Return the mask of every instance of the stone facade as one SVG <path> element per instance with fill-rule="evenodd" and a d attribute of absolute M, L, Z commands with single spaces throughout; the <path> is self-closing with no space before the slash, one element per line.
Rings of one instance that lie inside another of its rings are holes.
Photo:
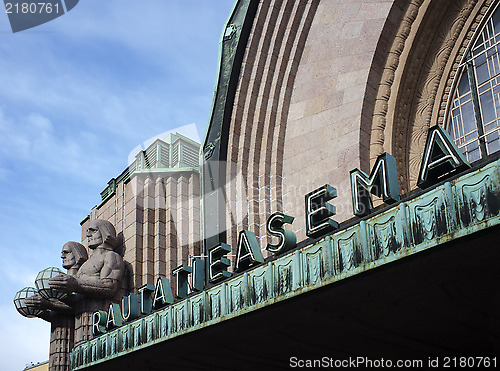
<path fill-rule="evenodd" d="M 232 115 L 229 142 L 227 178 L 232 179 L 240 173 L 242 181 L 230 183 L 226 188 L 230 213 L 227 217 L 228 243 L 235 247 L 238 231 L 248 229 L 256 234 L 264 248 L 268 241 L 265 231 L 265 222 L 272 212 L 283 211 L 296 217 L 293 227 L 299 242 L 305 238 L 304 197 L 306 193 L 327 183 L 338 189 L 336 221 L 343 222 L 353 217 L 349 177 L 349 171 L 355 168 L 368 172 L 379 154 L 387 152 L 396 157 L 402 194 L 415 189 L 421 154 L 429 127 L 438 123 L 443 124 L 447 102 L 454 76 L 467 45 L 492 1 L 461 0 L 452 2 L 439 0 L 389 1 L 290 1 L 261 1 L 254 23 L 242 67 Z"/>
<path fill-rule="evenodd" d="M 295 227 L 300 241 L 305 238 L 304 225 L 299 224 L 305 219 L 302 199 L 307 190 L 311 191 L 327 183 L 337 188 L 339 196 L 334 202 L 337 208 L 336 220 L 340 222 L 352 217 L 352 211 L 349 178 L 349 171 L 357 167 L 366 172 L 368 171 L 369 132 L 360 125 L 363 105 L 366 95 L 371 93 L 368 78 L 375 56 L 380 37 L 388 14 L 393 6 L 392 1 L 355 2 L 350 1 L 320 1 L 310 32 L 306 41 L 291 99 L 289 117 L 286 127 L 283 172 L 283 180 L 285 211 L 297 217 L 299 223 Z"/>

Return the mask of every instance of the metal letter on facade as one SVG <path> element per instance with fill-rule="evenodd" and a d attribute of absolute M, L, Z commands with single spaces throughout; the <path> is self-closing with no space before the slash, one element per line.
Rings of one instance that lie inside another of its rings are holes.
<path fill-rule="evenodd" d="M 325 185 L 311 192 L 305 196 L 306 231 L 306 235 L 314 238 L 333 231 L 338 228 L 338 223 L 330 218 L 336 214 L 336 207 L 326 202 L 337 197 L 337 190 L 333 187 L 325 183 Z"/>
<path fill-rule="evenodd" d="M 235 266 L 235 271 L 240 272 L 245 270 L 257 264 L 264 262 L 264 259 L 255 235 L 254 233 L 247 230 L 242 230 L 239 235 L 237 246 L 237 250 Z"/>
<path fill-rule="evenodd" d="M 370 193 L 382 198 L 385 203 L 391 204 L 400 200 L 400 196 L 396 161 L 394 157 L 387 153 L 379 155 L 371 172 L 370 176 L 358 169 L 355 169 L 350 172 L 351 188 L 354 215 L 362 217 L 370 214 L 372 207 L 372 202 Z"/>
<path fill-rule="evenodd" d="M 278 244 L 273 244 L 269 243 L 265 249 L 269 251 L 274 254 L 278 254 L 283 253 L 292 249 L 296 246 L 296 237 L 295 233 L 289 230 L 284 229 L 283 226 L 285 224 L 292 224 L 295 217 L 279 212 L 275 212 L 269 217 L 267 221 L 266 226 L 267 233 L 274 237 L 280 238 Z"/>
<path fill-rule="evenodd" d="M 429 128 L 417 184 L 418 188 L 425 189 L 432 185 L 472 167 L 454 143 L 447 132 L 441 126 L 437 125 Z"/>
<path fill-rule="evenodd" d="M 227 270 L 231 262 L 224 256 L 231 252 L 231 246 L 225 243 L 222 243 L 210 250 L 208 255 L 209 257 L 208 261 L 209 267 L 209 280 L 212 284 L 220 281 L 231 276 L 231 274 Z"/>

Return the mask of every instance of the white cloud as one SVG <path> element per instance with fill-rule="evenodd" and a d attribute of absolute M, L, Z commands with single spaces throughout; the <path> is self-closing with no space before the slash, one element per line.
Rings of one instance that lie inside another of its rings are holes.
<path fill-rule="evenodd" d="M 158 0 L 149 0 L 145 2 L 139 2 L 132 0 L 87 0 L 81 3 L 72 11 L 79 14 L 70 13 L 47 26 L 47 28 L 63 33 L 69 38 L 75 40 L 104 40 L 125 46 L 130 49 L 139 52 L 146 58 L 151 55 L 173 58 L 185 64 L 190 64 L 190 56 L 196 53 L 195 48 L 204 47 L 211 49 L 216 48 L 212 36 L 214 32 L 219 36 L 222 32 L 223 26 L 234 1 L 230 0 L 217 0 L 218 4 L 214 6 L 214 2 L 206 0 L 185 0 L 181 2 Z M 151 61 L 155 63 L 164 64 L 165 58 Z M 193 40 L 202 41 L 193 49 Z M 223 14 L 220 9 L 226 10 Z"/>
<path fill-rule="evenodd" d="M 89 143 L 80 143 L 75 140 L 79 133 L 71 136 L 57 133 L 50 119 L 38 113 L 32 113 L 14 118 L 7 116 L 4 110 L 0 106 L 0 153 L 3 166 L 9 164 L 13 167 L 17 167 L 17 173 L 22 173 L 22 162 L 32 163 L 40 170 L 53 174 L 54 173 L 64 174 L 70 176 L 76 176 L 88 182 L 96 181 L 94 174 L 102 174 L 107 163 L 104 159 L 100 158 L 99 143 L 91 143 L 92 147 L 88 147 Z M 92 134 L 83 134 L 84 136 L 92 138 Z M 87 171 L 80 170 L 85 165 Z"/>

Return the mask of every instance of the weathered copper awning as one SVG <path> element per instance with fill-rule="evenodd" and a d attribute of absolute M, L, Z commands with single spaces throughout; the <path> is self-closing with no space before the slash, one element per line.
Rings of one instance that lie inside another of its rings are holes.
<path fill-rule="evenodd" d="M 497 160 L 384 209 L 317 241 L 310 242 L 294 251 L 268 261 L 207 290 L 125 325 L 75 348 L 71 355 L 71 368 L 75 370 L 108 368 L 112 365 L 124 369 L 155 369 L 163 366 L 199 369 L 217 365 L 219 369 L 231 369 L 237 361 L 239 369 L 253 368 L 258 364 L 287 369 L 292 356 L 344 357 L 354 356 L 381 357 L 474 354 L 480 351 L 484 357 L 499 347 L 498 290 L 500 250 L 498 246 L 500 215 L 500 161 Z"/>

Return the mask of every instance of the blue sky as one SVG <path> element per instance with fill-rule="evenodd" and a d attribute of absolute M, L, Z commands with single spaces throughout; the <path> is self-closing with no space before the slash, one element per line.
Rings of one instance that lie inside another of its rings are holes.
<path fill-rule="evenodd" d="M 233 6 L 234 0 L 82 0 L 75 8 L 63 16 L 41 26 L 12 34 L 6 13 L 0 12 L 0 193 L 0 281 L 2 296 L 0 303 L 0 356 L 3 370 L 22 370 L 28 363 L 48 360 L 49 324 L 37 319 L 26 319 L 16 312 L 12 300 L 16 292 L 26 286 L 34 286 L 34 278 L 39 271 L 50 266 L 61 267 L 60 252 L 62 245 L 69 240 L 79 240 L 81 235 L 80 222 L 100 200 L 99 194 L 111 179 L 123 171 L 134 148 L 157 134 L 195 123 L 201 138 L 207 125 L 217 69 L 218 44 L 224 24 Z"/>

